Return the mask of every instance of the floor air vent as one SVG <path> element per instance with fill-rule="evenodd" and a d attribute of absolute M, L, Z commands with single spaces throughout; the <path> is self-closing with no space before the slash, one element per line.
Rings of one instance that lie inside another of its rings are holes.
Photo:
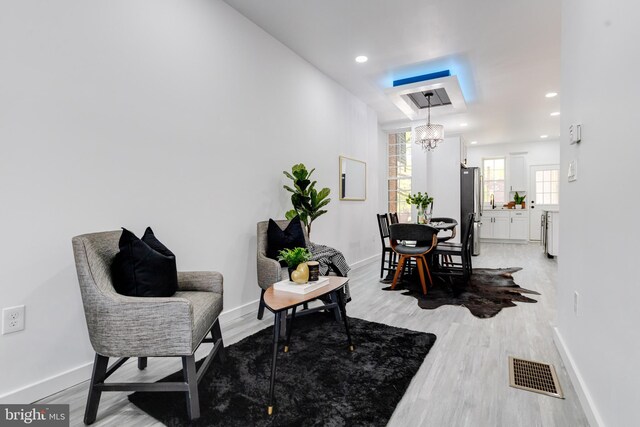
<path fill-rule="evenodd" d="M 509 357 L 509 366 L 510 386 L 516 388 L 539 393 L 559 398 L 564 398 L 554 367 L 549 364 L 542 363 L 511 357 Z"/>

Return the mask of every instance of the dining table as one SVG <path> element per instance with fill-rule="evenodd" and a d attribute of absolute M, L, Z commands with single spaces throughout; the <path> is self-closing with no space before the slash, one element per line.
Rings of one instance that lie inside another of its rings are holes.
<path fill-rule="evenodd" d="M 455 229 L 457 227 L 458 223 L 457 221 L 453 220 L 452 222 L 438 221 L 432 221 L 426 224 L 421 224 L 423 225 L 427 225 L 437 229 L 440 231 L 451 230 Z"/>

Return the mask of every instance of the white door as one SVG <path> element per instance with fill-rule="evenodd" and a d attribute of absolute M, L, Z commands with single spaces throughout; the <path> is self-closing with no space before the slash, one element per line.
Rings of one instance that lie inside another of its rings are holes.
<path fill-rule="evenodd" d="M 530 172 L 529 189 L 526 200 L 530 214 L 529 227 L 529 239 L 539 241 L 540 239 L 541 216 L 543 210 L 555 210 L 559 209 L 559 165 L 538 165 L 530 167 Z"/>

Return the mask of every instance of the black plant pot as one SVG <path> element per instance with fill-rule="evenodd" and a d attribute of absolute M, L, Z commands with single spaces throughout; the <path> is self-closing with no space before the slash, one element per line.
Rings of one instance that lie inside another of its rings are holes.
<path fill-rule="evenodd" d="M 293 281 L 291 276 L 293 271 L 295 271 L 297 269 L 297 265 L 296 267 L 288 267 L 289 280 L 292 281 Z"/>

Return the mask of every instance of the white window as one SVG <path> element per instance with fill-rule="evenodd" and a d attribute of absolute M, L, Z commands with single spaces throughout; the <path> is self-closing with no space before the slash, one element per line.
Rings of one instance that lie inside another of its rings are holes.
<path fill-rule="evenodd" d="M 555 205 L 559 204 L 559 169 L 549 169 L 545 170 L 535 170 L 535 200 L 537 204 L 551 205 Z"/>
<path fill-rule="evenodd" d="M 411 205 L 406 203 L 406 199 L 411 191 L 411 177 L 412 173 L 411 150 L 411 131 L 389 134 L 388 150 L 388 212 L 397 212 L 399 222 L 409 222 L 411 214 Z"/>
<path fill-rule="evenodd" d="M 506 198 L 505 189 L 505 157 L 500 157 L 498 158 L 486 158 L 482 160 L 483 168 L 483 182 L 484 198 L 483 202 L 488 205 L 491 201 L 491 197 L 493 194 L 495 204 L 500 206 L 505 203 Z"/>

